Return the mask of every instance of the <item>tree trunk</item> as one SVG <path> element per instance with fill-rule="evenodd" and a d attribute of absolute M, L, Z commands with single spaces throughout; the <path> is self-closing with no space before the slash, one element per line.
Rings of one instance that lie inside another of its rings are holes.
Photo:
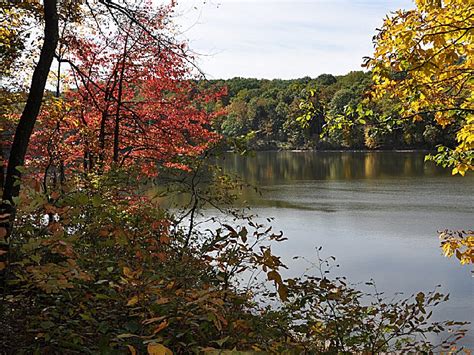
<path fill-rule="evenodd" d="M 125 69 L 125 65 L 127 54 L 128 35 L 127 33 L 125 40 L 123 55 L 122 59 L 122 63 L 118 86 L 117 103 L 116 113 L 115 118 L 114 137 L 113 152 L 113 161 L 118 164 L 119 158 L 119 147 L 120 139 L 119 141 L 120 129 L 120 110 L 122 102 L 122 98 L 123 84 Z"/>
<path fill-rule="evenodd" d="M 36 120 L 40 110 L 41 106 L 47 79 L 55 53 L 59 37 L 57 4 L 57 0 L 44 0 L 44 19 L 45 23 L 44 32 L 44 40 L 39 60 L 34 70 L 26 104 L 24 108 L 18 123 L 11 148 L 4 185 L 0 215 L 0 277 L 3 281 L 4 275 L 4 271 L 9 255 L 9 238 L 12 230 L 15 212 L 14 198 L 18 196 L 20 191 L 20 185 L 21 173 L 17 168 L 23 166 L 30 138 L 32 134 Z"/>

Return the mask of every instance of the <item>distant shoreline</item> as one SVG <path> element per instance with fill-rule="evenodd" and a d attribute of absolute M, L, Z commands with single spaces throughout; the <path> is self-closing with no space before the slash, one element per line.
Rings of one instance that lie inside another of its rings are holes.
<path fill-rule="evenodd" d="M 360 149 L 338 149 L 328 150 L 306 149 L 283 149 L 279 150 L 248 150 L 254 152 L 265 152 L 269 153 L 274 152 L 281 152 L 304 153 L 310 152 L 313 153 L 372 153 L 384 153 L 388 152 L 401 153 L 436 153 L 436 150 L 422 149 L 380 149 L 376 150 Z M 227 153 L 236 153 L 232 150 L 228 150 Z"/>

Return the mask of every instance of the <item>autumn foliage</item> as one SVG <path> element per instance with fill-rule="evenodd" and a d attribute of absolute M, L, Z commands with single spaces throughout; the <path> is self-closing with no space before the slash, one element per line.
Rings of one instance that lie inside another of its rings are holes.
<path fill-rule="evenodd" d="M 437 292 L 419 293 L 408 298 L 388 300 L 377 292 L 359 291 L 343 278 L 329 279 L 330 258 L 323 260 L 317 252 L 319 274 L 286 280 L 280 271 L 285 267 L 280 258 L 272 253 L 272 244 L 286 240 L 282 233 L 254 220 L 253 216 L 234 208 L 235 195 L 244 185 L 223 174 L 214 164 L 220 136 L 211 129 L 215 118 L 222 114 L 215 103 L 226 90 L 199 87 L 191 53 L 186 44 L 176 40 L 170 19 L 175 5 L 156 7 L 150 2 L 124 5 L 108 0 L 78 2 L 45 1 L 62 29 L 58 48 L 54 48 L 57 65 L 50 77 L 56 92 L 36 92 L 36 99 L 43 99 L 38 119 L 20 115 L 35 131 L 24 135 L 28 152 L 25 166 L 14 166 L 9 177 L 22 186 L 21 196 L 11 190 L 0 214 L 1 269 L 0 298 L 0 350 L 10 353 L 91 354 L 128 353 L 132 354 L 215 353 L 242 351 L 277 353 L 352 353 L 450 349 L 466 332 L 463 322 L 430 322 L 431 308 L 448 299 Z M 9 102 L 10 111 L 2 113 L 2 148 L 8 148 L 21 109 L 13 104 L 22 93 L 6 92 L 2 101 Z M 425 334 L 442 335 L 445 330 L 451 331 L 439 344 L 432 344 Z M 219 211 L 225 220 L 200 213 L 207 205 Z M 40 6 L 34 8 L 36 18 L 42 15 Z M 205 216 L 208 228 L 201 227 Z"/>
<path fill-rule="evenodd" d="M 99 35 L 68 38 L 68 50 L 60 60 L 71 67 L 65 91 L 60 99 L 53 99 L 44 108 L 39 121 L 40 129 L 36 132 L 31 145 L 31 160 L 38 162 L 37 157 L 42 157 L 42 167 L 62 165 L 65 170 L 76 172 L 103 172 L 111 167 L 139 166 L 145 175 L 156 175 L 158 165 L 186 169 L 186 157 L 197 157 L 220 138 L 210 130 L 213 119 L 221 112 L 208 112 L 206 108 L 209 102 L 217 100 L 222 93 L 212 89 L 205 92 L 198 90 L 194 82 L 185 43 L 171 43 L 162 47 L 154 38 L 155 34 L 162 30 L 166 13 L 161 12 L 156 16 L 147 15 L 144 11 L 140 20 L 143 28 L 126 24 L 126 30 L 113 32 L 104 37 Z"/>
<path fill-rule="evenodd" d="M 454 149 L 440 148 L 436 161 L 446 166 L 451 166 L 453 174 L 463 174 L 473 169 L 474 129 L 474 103 L 472 73 L 474 65 L 473 57 L 474 49 L 474 3 L 469 0 L 417 0 L 415 10 L 400 10 L 385 19 L 383 26 L 374 38 L 375 52 L 372 58 L 367 58 L 365 65 L 372 69 L 375 85 L 373 95 L 375 99 L 387 97 L 397 100 L 401 105 L 400 110 L 402 117 L 416 121 L 427 122 L 433 117 L 440 127 L 455 126 L 457 130 L 457 145 Z"/>

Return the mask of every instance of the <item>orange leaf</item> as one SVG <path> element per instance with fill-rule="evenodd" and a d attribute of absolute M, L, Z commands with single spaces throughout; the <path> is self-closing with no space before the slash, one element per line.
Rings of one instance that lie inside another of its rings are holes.
<path fill-rule="evenodd" d="M 163 322 L 159 324 L 157 328 L 153 331 L 153 334 L 157 334 L 158 333 L 164 329 L 168 326 L 168 322 L 167 321 L 163 321 Z"/>
<path fill-rule="evenodd" d="M 166 298 L 165 297 L 158 299 L 156 302 L 156 304 L 160 305 L 169 303 L 170 302 L 169 298 Z"/>
<path fill-rule="evenodd" d="M 161 344 L 152 343 L 148 344 L 147 350 L 149 355 L 171 355 L 173 354 L 171 350 L 167 348 L 163 345 Z"/>
<path fill-rule="evenodd" d="M 131 355 L 135 355 L 137 354 L 136 350 L 133 346 L 129 345 L 127 345 L 127 346 L 130 351 Z"/>
<path fill-rule="evenodd" d="M 170 242 L 170 238 L 167 236 L 164 235 L 160 237 L 160 242 L 164 244 L 169 244 Z"/>

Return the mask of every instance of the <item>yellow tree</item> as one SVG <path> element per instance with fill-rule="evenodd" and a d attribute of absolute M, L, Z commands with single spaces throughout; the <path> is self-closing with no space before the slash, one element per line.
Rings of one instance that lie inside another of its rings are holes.
<path fill-rule="evenodd" d="M 458 173 L 463 175 L 470 170 L 474 170 L 473 160 L 474 138 L 474 47 L 473 43 L 474 33 L 474 2 L 470 0 L 416 0 L 416 8 L 411 10 L 400 10 L 386 17 L 383 25 L 374 38 L 375 52 L 373 58 L 366 58 L 365 65 L 372 70 L 374 83 L 373 99 L 393 98 L 401 102 L 401 115 L 407 119 L 424 120 L 434 117 L 435 121 L 444 128 L 453 124 L 457 130 L 457 145 L 453 150 L 440 146 L 438 154 L 431 158 L 444 166 L 452 167 L 453 175 Z"/>

